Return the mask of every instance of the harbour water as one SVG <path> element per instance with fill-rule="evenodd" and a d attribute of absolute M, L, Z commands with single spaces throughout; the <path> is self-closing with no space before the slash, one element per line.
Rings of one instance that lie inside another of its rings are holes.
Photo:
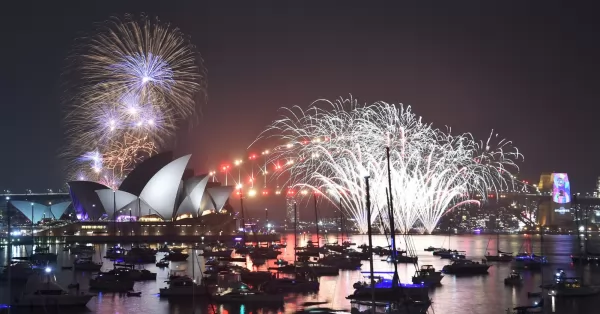
<path fill-rule="evenodd" d="M 458 314 L 475 313 L 507 313 L 506 309 L 521 305 L 531 305 L 539 299 L 528 298 L 527 293 L 540 291 L 540 282 L 551 282 L 557 268 L 563 268 L 569 277 L 583 275 L 587 284 L 600 285 L 600 266 L 583 266 L 581 273 L 578 265 L 571 265 L 570 255 L 577 252 L 578 245 L 576 236 L 544 236 L 543 251 L 551 263 L 542 273 L 523 272 L 524 284 L 517 288 L 504 285 L 503 280 L 512 270 L 510 263 L 493 263 L 488 275 L 459 277 L 447 274 L 442 281 L 442 286 L 432 289 L 430 293 L 433 303 L 430 313 Z M 352 293 L 354 282 L 365 280 L 361 272 L 369 272 L 369 261 L 363 261 L 362 271 L 341 271 L 339 276 L 320 278 L 320 291 L 316 294 L 286 296 L 284 308 L 252 308 L 242 305 L 235 306 L 217 305 L 202 300 L 184 299 L 171 300 L 160 298 L 158 294 L 159 288 L 164 286 L 171 269 L 180 269 L 199 277 L 204 268 L 204 260 L 196 250 L 194 259 L 190 256 L 187 262 L 171 263 L 170 269 L 159 269 L 153 264 L 145 265 L 147 269 L 158 273 L 156 281 L 136 282 L 134 290 L 142 292 L 141 297 L 130 297 L 116 293 L 101 293 L 90 301 L 87 310 L 76 310 L 60 309 L 60 313 L 136 314 L 141 313 L 172 314 L 207 313 L 292 313 L 301 308 L 303 303 L 309 301 L 327 302 L 322 306 L 350 310 L 350 302 L 345 298 Z M 496 252 L 496 237 L 487 235 L 458 235 L 450 237 L 450 248 L 466 252 L 467 258 L 480 261 L 487 251 Z M 596 297 L 564 300 L 546 297 L 543 313 L 599 313 L 600 301 Z M 419 265 L 432 265 L 438 270 L 450 262 L 424 251 L 427 246 L 448 247 L 448 236 L 439 235 L 413 236 L 419 259 Z M 539 236 L 501 235 L 500 240 L 500 250 L 517 253 L 525 250 L 524 243 L 530 243 L 535 253 L 541 253 Z M 74 280 L 71 270 L 62 270 L 61 266 L 71 264 L 74 257 L 63 250 L 63 245 L 51 245 L 51 251 L 59 254 L 55 274 L 58 282 L 66 286 Z M 412 264 L 399 264 L 398 269 L 401 282 L 409 282 L 416 269 Z M 102 258 L 110 244 L 96 245 L 95 260 L 104 262 L 103 271 L 112 268 L 112 261 Z M 283 259 L 293 260 L 293 234 L 283 235 L 282 241 L 289 246 L 283 250 Z M 374 265 L 375 271 L 392 271 L 393 265 L 376 256 Z M 92 274 L 88 272 L 76 272 L 76 278 L 83 290 L 87 290 L 87 283 Z M 12 256 L 26 256 L 26 250 L 31 250 L 31 246 L 14 246 Z M 6 286 L 4 282 L 0 289 L 0 303 L 9 303 Z M 388 246 L 388 240 L 383 236 L 374 236 L 374 246 Z M 359 245 L 367 242 L 367 236 L 353 235 L 350 240 Z M 303 246 L 310 237 L 306 235 L 298 235 L 298 244 Z M 600 252 L 600 245 L 595 246 L 593 236 L 589 251 Z M 6 264 L 7 251 L 0 251 L 0 263 Z M 327 235 L 328 242 L 336 242 L 336 235 Z M 27 309 L 16 312 L 15 308 L 10 313 L 29 313 Z M 262 266 L 258 270 L 265 270 L 267 266 L 274 266 L 270 260 L 268 265 Z M 44 313 L 56 312 L 56 309 L 43 309 Z M 403 239 L 399 238 L 399 248 L 404 248 Z M 248 263 L 249 269 L 257 269 Z M 120 243 L 126 248 L 128 243 Z"/>

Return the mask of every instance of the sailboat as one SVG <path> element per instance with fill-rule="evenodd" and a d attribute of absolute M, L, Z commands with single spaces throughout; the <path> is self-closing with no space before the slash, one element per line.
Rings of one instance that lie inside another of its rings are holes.
<path fill-rule="evenodd" d="M 496 247 L 497 255 L 492 255 L 487 252 L 487 247 L 486 249 L 486 253 L 485 258 L 487 261 L 508 262 L 512 261 L 513 259 L 513 253 L 511 252 L 504 252 L 499 249 L 500 243 L 500 241 L 499 232 L 496 232 L 497 237 L 496 242 Z M 488 240 L 488 244 L 489 246 L 489 242 Z"/>
<path fill-rule="evenodd" d="M 554 284 L 550 288 L 548 293 L 550 296 L 563 297 L 580 297 L 591 296 L 600 294 L 600 286 L 596 286 L 586 285 L 584 281 L 583 271 L 582 267 L 584 262 L 581 259 L 577 269 L 580 274 L 580 277 L 567 278 L 562 270 L 557 271 Z M 572 205 L 576 204 L 576 197 L 574 195 Z M 587 250 L 586 244 L 587 242 L 584 238 L 584 250 Z"/>
<path fill-rule="evenodd" d="M 382 305 L 376 301 L 384 302 L 384 305 L 389 305 L 395 309 L 394 313 L 403 313 L 403 309 L 410 310 L 410 313 L 425 313 L 431 304 L 428 294 L 428 287 L 423 284 L 403 284 L 399 282 L 396 257 L 395 227 L 392 194 L 387 191 L 392 191 L 391 184 L 389 157 L 389 148 L 386 148 L 386 153 L 388 164 L 388 187 L 386 190 L 388 205 L 388 211 L 390 230 L 392 255 L 394 266 L 394 270 L 391 280 L 379 276 L 377 282 L 375 280 L 375 273 L 380 274 L 385 274 L 389 272 L 374 272 L 373 263 L 373 256 L 372 233 L 371 224 L 368 224 L 368 232 L 370 259 L 370 270 L 369 274 L 370 284 L 357 282 L 354 286 L 356 290 L 346 299 L 351 299 L 355 305 L 369 305 L 371 308 L 363 312 L 367 313 L 376 311 L 377 307 Z M 369 185 L 369 177 L 365 177 L 367 221 L 371 221 L 371 209 Z M 364 301 L 371 301 L 368 304 Z"/>

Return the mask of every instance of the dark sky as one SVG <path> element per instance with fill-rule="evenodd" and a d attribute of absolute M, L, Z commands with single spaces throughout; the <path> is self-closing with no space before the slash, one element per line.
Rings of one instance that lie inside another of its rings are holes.
<path fill-rule="evenodd" d="M 188 34 L 203 56 L 209 72 L 209 99 L 196 127 L 182 130 L 176 141 L 178 154 L 193 153 L 193 165 L 199 171 L 214 167 L 222 160 L 240 157 L 266 124 L 275 118 L 279 107 L 294 105 L 308 106 L 315 99 L 353 96 L 365 102 L 380 100 L 411 105 L 416 113 L 440 127 L 448 125 L 458 132 L 471 132 L 483 140 L 493 128 L 502 136 L 512 140 L 526 157 L 520 168 L 522 177 L 537 181 L 542 171 L 568 172 L 575 191 L 591 191 L 600 172 L 600 153 L 597 103 L 600 95 L 600 56 L 598 7 L 574 2 L 530 1 L 418 1 L 403 2 L 352 1 L 212 1 L 210 5 L 200 1 L 147 1 L 51 1 L 4 4 L 1 15 L 3 27 L 0 129 L 2 144 L 0 159 L 0 188 L 13 190 L 57 188 L 64 182 L 63 163 L 58 156 L 65 142 L 61 127 L 60 74 L 74 38 L 92 29 L 92 25 L 114 15 L 146 13 L 172 23 Z"/>

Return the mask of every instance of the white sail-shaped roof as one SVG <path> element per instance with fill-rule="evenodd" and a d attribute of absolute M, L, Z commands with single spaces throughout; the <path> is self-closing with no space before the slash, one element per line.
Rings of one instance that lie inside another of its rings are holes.
<path fill-rule="evenodd" d="M 50 213 L 50 208 L 46 205 L 38 203 L 33 203 L 29 201 L 11 201 L 10 203 L 15 207 L 22 213 L 31 221 L 35 223 L 39 222 L 44 218 L 52 218 L 53 216 L 51 212 Z M 33 205 L 33 218 L 32 215 L 32 203 Z"/>
<path fill-rule="evenodd" d="M 109 218 L 113 218 L 114 211 L 118 211 L 130 203 L 137 199 L 137 196 L 127 192 L 118 190 L 107 189 L 95 190 Z M 114 206 L 116 202 L 116 207 Z"/>
<path fill-rule="evenodd" d="M 222 186 L 218 187 L 215 187 L 207 189 L 207 190 L 211 197 L 213 201 L 215 211 L 219 212 L 220 211 L 221 211 L 226 202 L 227 201 L 234 190 L 234 186 Z"/>
<path fill-rule="evenodd" d="M 68 202 L 63 202 L 55 204 L 53 204 L 50 206 L 50 210 L 55 219 L 60 219 L 60 218 L 65 212 L 71 203 L 71 201 L 66 201 Z"/>
<path fill-rule="evenodd" d="M 181 180 L 191 155 L 186 155 L 175 160 L 170 163 L 157 172 L 148 182 L 141 192 L 140 197 L 146 203 L 158 214 L 165 220 L 172 220 L 174 212 Z"/>
<path fill-rule="evenodd" d="M 197 217 L 198 210 L 194 206 L 190 196 L 186 196 L 178 208 L 176 215 L 178 216 L 186 214 L 190 214 L 195 217 L 196 215 Z"/>
<path fill-rule="evenodd" d="M 203 195 L 205 189 L 209 178 L 208 174 L 203 174 L 205 175 L 196 176 L 189 179 L 185 181 L 185 187 L 186 193 L 190 198 L 192 205 L 196 211 L 200 208 L 201 202 Z"/>
<path fill-rule="evenodd" d="M 217 212 L 221 210 L 230 196 L 234 189 L 234 186 L 220 186 L 206 189 L 201 203 L 200 210 L 200 214 L 208 210 L 213 210 Z"/>

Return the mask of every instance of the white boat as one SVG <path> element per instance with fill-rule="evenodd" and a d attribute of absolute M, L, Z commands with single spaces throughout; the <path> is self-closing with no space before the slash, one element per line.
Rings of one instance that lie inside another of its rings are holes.
<path fill-rule="evenodd" d="M 214 300 L 219 303 L 235 303 L 250 304 L 254 303 L 283 304 L 284 300 L 282 294 L 268 294 L 261 291 L 249 289 L 249 287 L 242 283 L 240 283 L 236 286 L 231 286 L 223 291 L 215 294 L 213 297 Z"/>
<path fill-rule="evenodd" d="M 48 268 L 46 276 L 36 275 L 32 275 L 28 281 L 22 294 L 14 300 L 13 306 L 20 307 L 44 307 L 48 306 L 55 307 L 79 306 L 84 307 L 89 302 L 93 295 L 81 292 L 79 293 L 72 293 L 59 286 L 53 279 Z"/>
<path fill-rule="evenodd" d="M 159 288 L 159 293 L 161 297 L 189 296 L 210 296 L 209 290 L 207 286 L 195 283 L 194 280 L 189 277 L 185 276 L 178 276 L 169 281 L 168 280 L 169 286 L 164 288 Z"/>

